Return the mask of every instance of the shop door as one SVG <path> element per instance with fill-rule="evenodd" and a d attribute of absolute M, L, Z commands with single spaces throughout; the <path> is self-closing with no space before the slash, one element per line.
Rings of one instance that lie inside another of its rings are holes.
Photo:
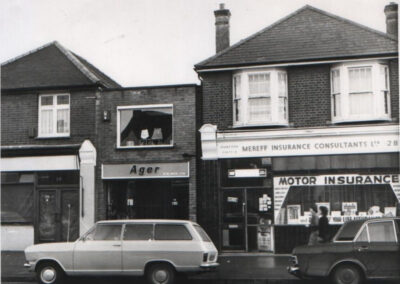
<path fill-rule="evenodd" d="M 261 188 L 247 188 L 242 189 L 223 189 L 223 213 L 222 236 L 223 244 L 222 249 L 228 251 L 271 252 L 273 251 L 273 213 L 272 200 L 267 189 Z"/>
<path fill-rule="evenodd" d="M 40 189 L 38 196 L 38 211 L 39 211 L 35 235 L 38 243 L 47 242 L 74 241 L 79 237 L 79 199 L 78 190 L 74 189 Z"/>

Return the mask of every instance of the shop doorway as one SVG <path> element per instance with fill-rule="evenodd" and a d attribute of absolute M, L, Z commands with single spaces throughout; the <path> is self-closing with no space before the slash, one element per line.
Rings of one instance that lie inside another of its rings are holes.
<path fill-rule="evenodd" d="M 37 214 L 37 224 L 35 227 L 35 235 L 38 243 L 47 242 L 52 242 L 75 241 L 79 236 L 79 193 L 78 189 L 52 188 L 47 188 L 45 189 L 38 189 L 37 202 L 37 206 L 39 214 Z"/>
<path fill-rule="evenodd" d="M 274 248 L 273 243 L 273 206 L 271 190 L 264 188 L 242 188 L 238 189 L 223 189 L 222 196 L 222 249 L 226 251 L 261 252 L 273 252 Z"/>
<path fill-rule="evenodd" d="M 108 183 L 108 219 L 188 219 L 188 196 L 189 186 L 187 181 L 173 180 L 147 179 L 127 181 L 113 181 Z"/>

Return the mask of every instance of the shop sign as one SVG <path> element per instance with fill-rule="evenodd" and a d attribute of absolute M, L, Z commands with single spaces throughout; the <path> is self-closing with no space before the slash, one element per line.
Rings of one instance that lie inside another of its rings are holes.
<path fill-rule="evenodd" d="M 398 174 L 361 175 L 355 174 L 351 174 L 347 175 L 329 175 L 307 176 L 288 176 L 274 177 L 273 181 L 274 187 L 274 205 L 275 223 L 279 225 L 279 214 L 290 188 L 293 186 L 312 186 L 335 185 L 363 185 L 386 184 L 390 185 L 399 202 L 400 202 L 400 175 Z M 343 206 L 343 211 L 351 213 L 357 211 L 357 205 L 352 202 L 345 202 L 341 205 Z M 391 213 L 392 209 L 388 207 L 384 209 L 388 214 Z M 294 217 L 293 208 L 291 208 L 291 215 L 292 219 L 299 219 Z M 337 212 L 331 212 L 333 217 Z M 329 212 L 331 208 L 327 208 Z"/>
<path fill-rule="evenodd" d="M 180 162 L 176 163 L 142 163 L 120 164 L 102 164 L 102 179 L 137 179 L 160 178 L 185 178 L 189 177 L 189 162 Z"/>

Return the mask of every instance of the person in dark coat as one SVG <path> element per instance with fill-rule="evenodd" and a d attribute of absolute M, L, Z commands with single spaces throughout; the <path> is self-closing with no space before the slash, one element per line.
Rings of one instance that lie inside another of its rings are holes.
<path fill-rule="evenodd" d="M 327 217 L 328 213 L 328 209 L 324 206 L 320 206 L 319 209 L 321 213 L 321 217 L 319 219 L 318 225 L 319 241 L 320 243 L 324 243 L 329 241 L 329 222 Z"/>

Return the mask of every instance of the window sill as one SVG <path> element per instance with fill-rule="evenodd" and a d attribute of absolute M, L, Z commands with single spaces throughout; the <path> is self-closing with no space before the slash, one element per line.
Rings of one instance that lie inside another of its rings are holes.
<path fill-rule="evenodd" d="M 169 148 L 174 148 L 175 145 L 173 144 L 169 145 L 149 145 L 131 146 L 117 146 L 116 149 L 121 150 L 125 150 L 142 149 L 152 149 Z"/>
<path fill-rule="evenodd" d="M 39 140 L 52 139 L 69 139 L 72 137 L 69 135 L 67 136 L 40 136 L 40 137 L 38 136 L 33 139 L 35 139 Z"/>
<path fill-rule="evenodd" d="M 348 123 L 352 123 L 353 122 L 355 123 L 359 122 L 378 121 L 382 121 L 386 122 L 391 121 L 393 120 L 389 117 L 370 117 L 366 118 L 350 118 L 336 119 L 332 119 L 332 124 Z"/>
<path fill-rule="evenodd" d="M 285 127 L 289 126 L 289 123 L 287 122 L 271 122 L 269 123 L 255 123 L 249 124 L 251 123 L 245 124 L 237 124 L 232 126 L 232 128 L 236 128 L 253 127 L 257 127 L 272 126 L 276 126 Z"/>

